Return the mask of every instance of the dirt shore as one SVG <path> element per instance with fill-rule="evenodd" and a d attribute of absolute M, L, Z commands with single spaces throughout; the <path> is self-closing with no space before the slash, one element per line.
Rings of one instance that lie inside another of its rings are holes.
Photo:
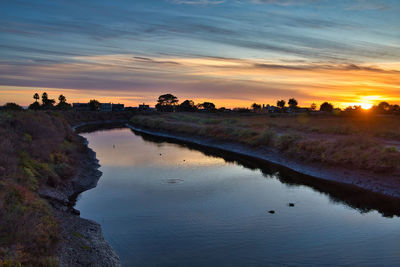
<path fill-rule="evenodd" d="M 400 198 L 400 179 L 388 174 L 382 174 L 372 173 L 360 170 L 354 170 L 337 167 L 333 167 L 318 163 L 306 163 L 286 158 L 278 152 L 272 149 L 250 147 L 239 143 L 217 141 L 210 138 L 186 135 L 177 133 L 158 131 L 143 128 L 130 124 L 125 125 L 135 131 L 161 137 L 179 141 L 189 143 L 220 149 L 226 151 L 259 159 L 283 166 L 299 173 L 314 177 L 316 179 L 321 179 L 348 184 L 376 193 L 391 197 Z"/>
<path fill-rule="evenodd" d="M 98 169 L 100 166 L 96 157 L 96 153 L 88 147 L 85 158 L 82 158 L 78 169 L 77 175 L 62 187 L 54 188 L 42 188 L 40 191 L 40 196 L 49 200 L 53 207 L 54 213 L 60 224 L 61 232 L 61 239 L 56 250 L 59 260 L 60 266 L 121 266 L 119 257 L 111 247 L 105 240 L 102 233 L 101 227 L 98 223 L 80 217 L 80 212 L 73 208 L 77 197 L 81 193 L 92 188 L 96 187 L 98 180 L 102 174 Z M 81 136 L 83 142 L 88 146 L 88 141 Z"/>

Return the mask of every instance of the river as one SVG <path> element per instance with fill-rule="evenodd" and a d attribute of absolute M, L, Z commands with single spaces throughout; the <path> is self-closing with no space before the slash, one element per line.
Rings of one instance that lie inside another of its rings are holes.
<path fill-rule="evenodd" d="M 131 129 L 122 128 L 80 134 L 89 140 L 89 145 L 97 154 L 103 174 L 96 188 L 85 192 L 78 198 L 76 208 L 81 211 L 81 217 L 93 220 L 101 224 L 105 238 L 119 255 L 124 266 L 215 266 L 290 265 L 397 265 L 400 261 L 400 226 L 398 202 L 346 186 L 302 176 L 281 168 L 249 158 L 245 158 L 219 151 L 173 143 L 161 139 L 135 133 Z"/>

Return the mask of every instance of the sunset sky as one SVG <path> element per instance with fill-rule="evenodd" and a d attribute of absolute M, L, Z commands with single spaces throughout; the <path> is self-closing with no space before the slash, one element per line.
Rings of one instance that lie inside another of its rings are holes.
<path fill-rule="evenodd" d="M 275 104 L 277 99 L 297 98 L 301 106 L 328 101 L 343 108 L 349 105 L 362 104 L 373 104 L 383 101 L 400 104 L 400 0 L 161 0 L 84 0 L 0 0 L 0 104 L 13 101 L 25 106 L 33 102 L 32 93 L 47 91 L 51 98 L 57 98 L 60 93 L 64 94 L 69 102 L 88 101 L 95 98 L 101 101 L 125 103 L 128 107 L 143 102 L 154 105 L 158 96 L 163 93 L 172 93 L 181 100 L 192 99 L 196 102 L 212 101 L 219 107 L 249 107 L 253 102 Z"/>

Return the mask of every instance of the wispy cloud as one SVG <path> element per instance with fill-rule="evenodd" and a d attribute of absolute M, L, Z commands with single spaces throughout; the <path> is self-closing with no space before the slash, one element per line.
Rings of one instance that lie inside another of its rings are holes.
<path fill-rule="evenodd" d="M 275 99 L 280 96 L 293 96 L 304 102 L 333 97 L 340 100 L 340 94 L 350 98 L 365 92 L 394 97 L 400 91 L 398 67 L 400 56 L 398 11 L 400 2 L 385 0 L 328 1 L 324 0 L 175 0 L 150 1 L 146 0 L 124 1 L 86 0 L 82 2 L 72 1 L 0 1 L 0 86 L 15 86 L 59 88 L 68 88 L 90 92 L 96 91 L 113 96 L 117 94 L 148 99 L 156 96 L 162 90 L 170 90 L 179 95 L 196 98 L 215 98 L 222 103 L 226 99 L 242 99 L 248 101 Z"/>

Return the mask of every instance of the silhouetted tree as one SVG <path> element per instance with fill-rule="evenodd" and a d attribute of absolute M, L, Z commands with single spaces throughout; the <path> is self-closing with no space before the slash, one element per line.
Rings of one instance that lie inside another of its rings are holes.
<path fill-rule="evenodd" d="M 204 109 L 205 110 L 210 111 L 214 111 L 215 109 L 215 104 L 214 104 L 210 102 L 205 102 L 200 104 L 199 103 L 199 107 Z"/>
<path fill-rule="evenodd" d="M 66 97 L 62 95 L 60 95 L 58 99 L 59 99 L 59 103 L 57 104 L 56 108 L 62 110 L 67 110 L 72 108 L 71 105 L 66 102 Z"/>
<path fill-rule="evenodd" d="M 311 106 L 311 110 L 314 111 L 316 110 L 317 106 L 315 103 L 312 103 Z"/>
<path fill-rule="evenodd" d="M 288 103 L 291 110 L 294 111 L 297 107 L 298 103 L 296 99 L 292 98 L 290 99 L 289 99 Z"/>
<path fill-rule="evenodd" d="M 49 99 L 47 94 L 45 91 L 42 95 L 42 108 L 45 109 L 52 109 L 54 106 L 55 100 L 53 99 Z"/>
<path fill-rule="evenodd" d="M 100 108 L 100 102 L 96 100 L 90 100 L 89 103 L 89 109 L 92 111 L 98 111 Z"/>
<path fill-rule="evenodd" d="M 277 105 L 280 109 L 281 108 L 282 111 L 285 106 L 286 102 L 283 100 L 279 100 L 277 101 Z"/>
<path fill-rule="evenodd" d="M 45 105 L 48 100 L 48 95 L 45 91 L 42 95 L 42 104 Z"/>
<path fill-rule="evenodd" d="M 66 97 L 62 95 L 60 95 L 58 99 L 59 101 L 59 103 L 66 103 Z"/>
<path fill-rule="evenodd" d="M 261 110 L 261 105 L 256 103 L 253 103 L 251 106 L 254 111 Z"/>
<path fill-rule="evenodd" d="M 383 113 L 383 112 L 387 112 L 390 111 L 391 107 L 391 105 L 387 102 L 380 102 L 378 106 L 379 111 Z"/>
<path fill-rule="evenodd" d="M 176 106 L 179 101 L 177 97 L 171 94 L 166 94 L 159 96 L 159 97 L 157 101 L 158 103 L 156 106 L 157 110 L 159 111 L 170 112 L 174 111 L 174 107 Z"/>
<path fill-rule="evenodd" d="M 179 109 L 180 111 L 189 112 L 195 111 L 197 108 L 192 100 L 187 100 L 183 101 L 179 106 Z"/>
<path fill-rule="evenodd" d="M 40 102 L 33 102 L 33 103 L 29 105 L 28 109 L 33 110 L 37 110 L 41 109 L 41 107 L 39 103 Z"/>
<path fill-rule="evenodd" d="M 38 93 L 35 93 L 33 97 L 35 100 L 35 102 L 38 102 L 39 98 L 40 98 Z"/>
<path fill-rule="evenodd" d="M 39 94 L 37 93 L 36 92 L 33 96 L 34 100 L 35 98 L 35 102 L 33 102 L 33 103 L 29 105 L 28 109 L 33 110 L 39 110 L 41 107 L 38 101 L 40 98 Z"/>
<path fill-rule="evenodd" d="M 331 104 L 327 102 L 323 102 L 325 103 L 321 104 L 320 109 L 320 111 L 327 112 L 332 112 L 334 108 L 335 107 Z"/>
<path fill-rule="evenodd" d="M 4 110 L 13 111 L 22 111 L 23 109 L 22 107 L 15 103 L 6 103 L 3 108 Z"/>

